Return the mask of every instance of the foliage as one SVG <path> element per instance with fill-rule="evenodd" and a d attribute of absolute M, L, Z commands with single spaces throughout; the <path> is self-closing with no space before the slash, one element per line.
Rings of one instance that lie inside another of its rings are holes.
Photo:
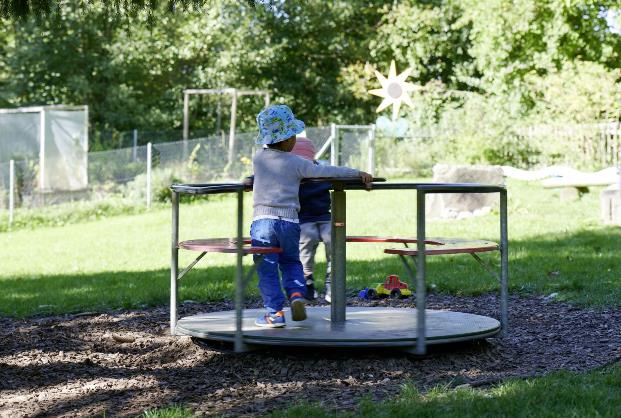
<path fill-rule="evenodd" d="M 116 2 L 71 0 L 55 3 L 49 13 L 45 12 L 48 2 L 34 2 L 33 10 L 11 11 L 11 5 L 25 2 L 3 2 L 4 17 L 0 32 L 0 107 L 58 103 L 89 104 L 93 147 L 105 150 L 119 145 L 122 132 L 133 130 L 180 132 L 182 120 L 182 90 L 189 87 L 260 89 L 270 90 L 274 102 L 287 102 L 308 125 L 373 122 L 376 101 L 365 92 L 377 86 L 373 70 L 384 71 L 393 58 L 399 69 L 412 68 L 412 81 L 423 87 L 413 94 L 414 108 L 403 107 L 402 115 L 410 121 L 414 137 L 421 131 L 444 129 L 448 149 L 437 154 L 437 158 L 461 158 L 461 162 L 481 161 L 528 165 L 558 161 L 558 153 L 523 140 L 522 130 L 529 124 L 618 120 L 619 87 L 618 62 L 621 57 L 621 34 L 608 24 L 620 16 L 617 0 L 440 0 L 300 2 L 269 1 L 247 2 L 234 0 L 192 1 Z M 193 97 L 190 102 L 191 135 L 199 131 L 219 135 L 228 129 L 230 97 Z M 263 98 L 241 97 L 238 104 L 238 131 L 255 130 L 254 116 L 263 105 Z"/>
<path fill-rule="evenodd" d="M 117 197 L 110 197 L 102 200 L 74 202 L 50 206 L 43 208 L 38 208 L 30 209 L 24 208 L 15 210 L 14 218 L 11 231 L 21 230 L 22 229 L 32 230 L 44 227 L 60 227 L 71 224 L 86 222 L 90 222 L 113 216 L 144 213 L 146 210 L 146 205 L 137 205 L 135 201 L 124 199 Z M 0 233 L 8 232 L 8 214 L 5 210 L 0 213 Z"/>

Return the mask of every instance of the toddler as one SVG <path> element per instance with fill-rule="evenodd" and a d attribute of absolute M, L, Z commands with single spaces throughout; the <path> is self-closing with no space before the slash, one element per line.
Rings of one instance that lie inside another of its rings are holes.
<path fill-rule="evenodd" d="M 282 291 L 279 270 L 282 275 L 282 285 L 290 302 L 291 314 L 294 321 L 306 320 L 305 300 L 306 286 L 299 254 L 300 232 L 298 213 L 300 206 L 298 196 L 300 181 L 306 177 L 360 177 L 365 184 L 373 180 L 370 174 L 346 167 L 322 166 L 290 153 L 296 142 L 296 135 L 304 131 L 304 123 L 296 119 L 288 105 L 272 105 L 260 112 L 257 118 L 259 133 L 255 143 L 265 145 L 264 149 L 258 151 L 253 159 L 254 180 L 253 185 L 253 219 L 250 233 L 253 246 L 280 247 L 283 251 L 278 254 L 266 254 L 258 267 L 259 289 L 267 311 L 256 319 L 255 324 L 262 327 L 282 327 L 286 325 L 283 309 L 285 298 Z"/>
<path fill-rule="evenodd" d="M 314 300 L 318 295 L 315 287 L 314 276 L 314 258 L 320 241 L 324 243 L 327 263 L 325 282 L 326 288 L 325 298 L 327 302 L 331 302 L 330 280 L 331 276 L 331 203 L 330 192 L 331 184 L 327 182 L 313 182 L 300 185 L 299 192 L 300 209 L 299 213 L 300 231 L 300 258 L 303 268 L 306 286 L 306 299 Z M 292 153 L 317 164 L 314 160 L 315 150 L 313 142 L 303 137 L 297 137 Z"/>

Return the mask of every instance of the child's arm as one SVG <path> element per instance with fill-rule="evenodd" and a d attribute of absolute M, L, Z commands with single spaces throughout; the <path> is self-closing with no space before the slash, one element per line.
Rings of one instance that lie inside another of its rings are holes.
<path fill-rule="evenodd" d="M 343 167 L 324 165 L 318 165 L 301 158 L 296 158 L 298 172 L 302 178 L 315 177 L 360 177 L 363 183 L 367 184 L 372 181 L 373 177 L 368 173 L 347 167 Z"/>

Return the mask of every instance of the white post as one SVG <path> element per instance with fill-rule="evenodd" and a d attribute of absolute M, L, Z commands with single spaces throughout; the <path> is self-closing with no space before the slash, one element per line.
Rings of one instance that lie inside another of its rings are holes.
<path fill-rule="evenodd" d="M 189 127 L 189 93 L 185 91 L 184 92 L 183 115 L 183 159 L 185 160 L 188 155 L 188 149 Z"/>
<path fill-rule="evenodd" d="M 147 145 L 147 163 L 146 196 L 147 209 L 150 209 L 151 205 L 151 182 L 152 160 L 152 145 L 150 141 Z"/>
<path fill-rule="evenodd" d="M 137 129 L 134 129 L 133 132 L 133 140 L 132 157 L 132 161 L 135 162 L 136 162 L 137 158 L 137 149 L 138 137 L 138 133 Z"/>
<path fill-rule="evenodd" d="M 231 118 L 230 124 L 229 139 L 229 145 L 228 162 L 227 167 L 231 167 L 234 157 L 235 140 L 236 124 L 237 97 L 237 90 L 232 88 Z"/>
<path fill-rule="evenodd" d="M 267 108 L 269 106 L 270 102 L 270 96 L 269 92 L 265 94 L 264 100 L 265 108 Z"/>
<path fill-rule="evenodd" d="M 368 167 L 369 173 L 373 176 L 375 176 L 375 125 L 371 124 L 369 132 L 368 157 Z"/>
<path fill-rule="evenodd" d="M 331 152 L 330 161 L 330 165 L 334 166 L 337 165 L 337 150 L 336 141 L 337 143 L 336 134 L 336 125 L 332 122 L 330 126 L 331 132 L 330 137 L 331 135 L 332 140 L 330 144 L 331 149 L 330 154 Z"/>
<path fill-rule="evenodd" d="M 39 148 L 40 146 L 39 157 L 39 186 L 40 192 L 43 192 L 45 185 L 45 130 L 45 109 L 42 109 L 40 113 L 40 124 L 39 131 L 40 141 Z"/>
<path fill-rule="evenodd" d="M 15 187 L 15 179 L 14 160 L 10 160 L 9 163 L 9 214 L 8 225 L 10 230 L 13 220 L 14 203 Z"/>

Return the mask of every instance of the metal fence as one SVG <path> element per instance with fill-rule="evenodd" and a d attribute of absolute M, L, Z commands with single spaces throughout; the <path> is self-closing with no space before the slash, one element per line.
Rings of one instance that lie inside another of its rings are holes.
<path fill-rule="evenodd" d="M 36 160 L 13 161 L 0 163 L 0 210 L 9 210 L 9 224 L 12 219 L 14 208 L 32 208 L 79 200 L 90 200 L 97 201 L 116 196 L 149 207 L 154 200 L 162 200 L 167 195 L 170 184 L 174 182 L 197 183 L 223 181 L 239 181 L 252 173 L 252 158 L 259 147 L 255 143 L 256 133 L 237 133 L 232 145 L 227 137 L 219 135 L 196 138 L 185 141 L 163 142 L 97 152 L 88 153 L 88 189 L 75 191 L 51 190 L 42 191 L 38 188 L 37 177 L 38 168 Z M 372 142 L 370 126 L 354 127 L 332 125 L 327 127 L 307 127 L 306 136 L 313 141 L 318 152 L 318 157 L 342 165 L 348 165 L 368 170 L 368 150 Z"/>
<path fill-rule="evenodd" d="M 114 196 L 132 203 L 150 205 L 152 201 L 166 199 L 171 182 L 195 183 L 223 181 L 238 181 L 252 172 L 252 156 L 260 148 L 254 144 L 256 133 L 237 133 L 233 142 L 226 136 L 218 135 L 198 137 L 185 141 L 180 140 L 139 145 L 137 141 L 132 147 L 88 153 L 88 188 L 74 191 L 52 190 L 41 191 L 37 182 L 39 166 L 37 160 L 24 160 L 0 163 L 0 212 L 8 210 L 10 223 L 14 208 L 33 208 L 71 201 L 98 201 Z M 367 171 L 380 176 L 392 177 L 396 175 L 429 172 L 434 162 L 445 161 L 450 144 L 455 144 L 455 131 L 417 131 L 416 135 L 406 138 L 376 138 L 374 125 L 332 125 L 324 127 L 307 127 L 306 136 L 314 142 L 317 152 L 316 157 L 336 165 L 344 165 Z M 578 167 L 583 164 L 606 166 L 619 164 L 619 154 L 621 150 L 621 128 L 618 122 L 576 125 L 546 125 L 516 128 L 516 140 L 526 141 L 546 155 L 559 156 L 555 164 L 564 163 Z"/>

